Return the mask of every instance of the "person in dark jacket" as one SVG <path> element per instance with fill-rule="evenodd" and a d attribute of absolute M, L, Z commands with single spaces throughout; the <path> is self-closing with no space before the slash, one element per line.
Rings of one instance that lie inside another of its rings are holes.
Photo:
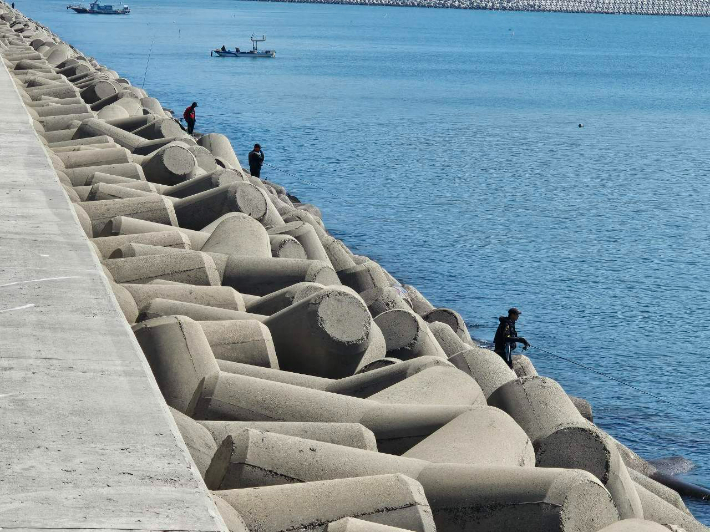
<path fill-rule="evenodd" d="M 187 131 L 189 134 L 193 134 L 196 118 L 195 109 L 198 105 L 195 101 L 190 106 L 186 108 L 183 114 L 183 118 L 184 118 L 186 122 L 188 127 Z"/>
<path fill-rule="evenodd" d="M 524 337 L 518 336 L 515 324 L 522 312 L 516 308 L 509 309 L 507 318 L 503 316 L 499 317 L 499 325 L 494 338 L 494 351 L 501 356 L 512 370 L 512 352 L 515 348 L 517 343 L 522 343 L 526 350 L 530 345 Z"/>
<path fill-rule="evenodd" d="M 261 150 L 261 146 L 258 143 L 254 145 L 254 149 L 248 154 L 248 161 L 251 175 L 258 178 L 260 177 L 261 168 L 264 162 L 264 154 Z"/>

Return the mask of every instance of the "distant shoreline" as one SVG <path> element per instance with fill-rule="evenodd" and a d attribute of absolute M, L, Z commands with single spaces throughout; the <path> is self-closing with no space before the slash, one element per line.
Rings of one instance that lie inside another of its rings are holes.
<path fill-rule="evenodd" d="M 690 0 L 665 1 L 659 0 L 642 1 L 638 0 L 592 0 L 585 2 L 565 0 L 379 0 L 245 0 L 257 2 L 272 2 L 336 4 L 379 6 L 486 10 L 509 11 L 549 12 L 625 15 L 687 16 L 700 17 L 710 17 L 710 2 L 700 4 Z"/>

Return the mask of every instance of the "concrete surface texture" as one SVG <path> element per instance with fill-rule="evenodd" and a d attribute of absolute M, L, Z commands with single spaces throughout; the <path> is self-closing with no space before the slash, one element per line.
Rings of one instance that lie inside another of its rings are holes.
<path fill-rule="evenodd" d="M 0 64 L 0 98 L 3 110 L 3 126 L 0 130 L 0 170 L 3 266 L 0 276 L 2 298 L 0 328 L 0 353 L 2 402 L 0 459 L 3 465 L 0 475 L 0 529 L 53 529 L 226 530 L 167 409 L 143 355 L 124 318 L 37 135 L 5 64 Z M 6 21 L 0 21 L 0 48 L 5 55 L 8 37 L 13 38 Z"/>
<path fill-rule="evenodd" d="M 259 180 L 242 169 L 230 140 L 219 132 L 189 135 L 159 101 L 0 0 L 0 88 L 5 120 L 0 133 L 0 198 L 4 260 L 0 276 L 0 348 L 2 417 L 0 423 L 0 529 L 230 530 L 234 532 L 324 531 L 337 532 L 460 532 L 652 530 L 671 525 L 693 532 L 707 529 L 692 517 L 675 491 L 651 478 L 656 469 L 592 424 L 591 406 L 581 398 L 570 398 L 558 383 L 538 375 L 530 358 L 515 357 L 513 372 L 497 354 L 473 342 L 461 314 L 428 301 L 415 287 L 401 282 L 366 255 L 356 255 L 330 233 L 319 208 L 299 200 L 277 183 Z"/>

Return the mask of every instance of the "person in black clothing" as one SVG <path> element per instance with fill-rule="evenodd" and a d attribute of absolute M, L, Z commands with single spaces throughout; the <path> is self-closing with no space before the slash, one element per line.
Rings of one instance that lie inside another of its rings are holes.
<path fill-rule="evenodd" d="M 494 338 L 494 351 L 501 356 L 512 370 L 512 352 L 515 348 L 517 343 L 522 343 L 526 350 L 530 345 L 524 337 L 519 336 L 516 330 L 515 323 L 522 312 L 516 308 L 509 309 L 507 318 L 503 316 L 499 317 L 499 325 Z"/>
<path fill-rule="evenodd" d="M 254 145 L 254 149 L 248 154 L 248 161 L 251 175 L 258 178 L 260 177 L 260 173 L 264 160 L 264 154 L 261 150 L 261 146 L 258 143 Z"/>
<path fill-rule="evenodd" d="M 195 108 L 198 106 L 196 102 L 193 102 L 190 106 L 186 108 L 183 114 L 183 118 L 184 118 L 186 122 L 188 127 L 187 131 L 190 135 L 193 133 L 196 119 Z"/>

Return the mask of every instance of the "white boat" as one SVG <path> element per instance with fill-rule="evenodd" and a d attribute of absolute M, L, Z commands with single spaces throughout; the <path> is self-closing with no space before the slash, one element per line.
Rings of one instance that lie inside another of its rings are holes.
<path fill-rule="evenodd" d="M 67 8 L 81 14 L 129 14 L 130 10 L 129 6 L 122 4 L 119 6 L 108 5 L 106 4 L 102 5 L 97 1 L 95 1 L 90 4 L 88 8 L 82 4 L 76 4 L 68 5 Z"/>
<path fill-rule="evenodd" d="M 228 49 L 223 46 L 218 49 L 212 50 L 210 54 L 211 56 L 226 57 L 251 57 L 255 58 L 262 57 L 268 57 L 273 58 L 277 53 L 273 50 L 268 50 L 258 51 L 258 42 L 265 42 L 266 38 L 263 34 L 261 38 L 257 38 L 252 34 L 251 38 L 252 46 L 252 50 L 248 51 L 241 51 L 238 47 L 233 50 Z"/>

